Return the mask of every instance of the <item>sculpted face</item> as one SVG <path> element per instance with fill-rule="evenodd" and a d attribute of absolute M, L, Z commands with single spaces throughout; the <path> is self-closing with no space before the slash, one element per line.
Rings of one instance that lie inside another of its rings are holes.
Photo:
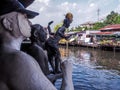
<path fill-rule="evenodd" d="M 64 18 L 64 25 L 67 29 L 69 27 L 72 22 L 70 19 L 66 18 L 65 20 Z"/>
<path fill-rule="evenodd" d="M 1 24 L 4 28 L 6 30 L 11 32 L 8 33 L 12 33 L 10 34 L 16 37 L 18 37 L 22 35 L 22 36 L 26 37 L 30 37 L 31 35 L 31 30 L 30 23 L 27 18 L 25 14 L 23 14 L 17 12 L 13 12 L 0 16 Z"/>
<path fill-rule="evenodd" d="M 37 31 L 37 36 L 39 40 L 39 41 L 44 42 L 46 41 L 47 37 L 47 33 L 46 33 L 44 28 L 43 28 L 41 25 Z"/>
<path fill-rule="evenodd" d="M 22 35 L 26 37 L 30 37 L 31 35 L 31 29 L 30 24 L 26 16 L 27 15 L 24 15 L 20 13 L 18 15 L 18 23 L 19 29 Z"/>
<path fill-rule="evenodd" d="M 44 29 L 41 25 L 37 24 L 34 24 L 36 25 L 32 25 L 32 30 L 31 35 L 32 33 L 31 38 L 33 38 L 39 40 L 41 42 L 45 42 L 47 38 L 47 34 L 45 30 L 45 27 Z"/>

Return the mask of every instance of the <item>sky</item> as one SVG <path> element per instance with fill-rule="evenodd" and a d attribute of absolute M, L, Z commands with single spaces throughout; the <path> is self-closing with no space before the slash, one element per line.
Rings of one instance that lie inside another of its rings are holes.
<path fill-rule="evenodd" d="M 54 21 L 54 22 L 52 26 L 53 27 L 57 24 L 61 23 L 64 20 L 65 16 L 66 13 L 69 12 L 73 13 L 73 21 L 70 28 L 72 27 L 76 27 L 80 25 L 81 24 L 88 22 L 95 22 L 99 20 L 97 19 L 101 20 L 105 18 L 108 14 L 110 14 L 111 11 L 114 11 L 120 13 L 120 0 L 35 0 L 34 3 L 31 4 L 28 8 L 29 10 L 33 10 L 34 11 L 39 12 L 39 15 L 33 19 L 31 20 L 33 24 L 39 24 L 45 27 L 46 25 L 47 27 L 48 22 L 52 20 Z M 98 8 L 99 10 L 99 16 L 98 13 Z"/>

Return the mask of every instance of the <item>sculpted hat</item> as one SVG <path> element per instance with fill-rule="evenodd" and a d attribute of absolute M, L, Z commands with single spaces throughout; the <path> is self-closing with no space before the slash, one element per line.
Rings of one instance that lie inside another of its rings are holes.
<path fill-rule="evenodd" d="M 69 12 L 65 15 L 65 18 L 63 23 L 66 24 L 70 24 L 72 22 L 73 18 L 73 14 Z"/>
<path fill-rule="evenodd" d="M 21 3 L 22 3 L 25 8 L 32 4 L 35 0 L 17 0 Z"/>
<path fill-rule="evenodd" d="M 33 18 L 38 15 L 39 15 L 39 13 L 32 11 L 28 10 L 24 7 L 22 3 L 21 3 L 17 0 L 0 0 L 0 15 L 6 14 L 11 12 L 16 11 L 27 15 L 28 18 Z"/>
<path fill-rule="evenodd" d="M 70 12 L 69 12 L 64 16 L 70 20 L 74 19 L 73 18 L 73 14 Z"/>

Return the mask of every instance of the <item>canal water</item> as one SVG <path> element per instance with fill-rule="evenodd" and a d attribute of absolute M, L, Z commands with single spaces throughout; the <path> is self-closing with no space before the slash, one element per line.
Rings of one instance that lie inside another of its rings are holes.
<path fill-rule="evenodd" d="M 63 61 L 64 60 L 66 59 L 73 63 L 73 82 L 75 90 L 120 90 L 120 52 L 105 51 L 97 49 L 91 48 L 72 47 L 67 48 L 65 47 L 64 47 L 60 47 L 60 49 Z M 55 86 L 59 89 L 61 84 L 61 79 L 60 79 L 56 82 Z"/>

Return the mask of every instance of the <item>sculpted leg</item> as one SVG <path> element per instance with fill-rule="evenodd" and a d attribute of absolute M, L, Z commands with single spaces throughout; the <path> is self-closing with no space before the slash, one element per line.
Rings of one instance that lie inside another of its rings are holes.
<path fill-rule="evenodd" d="M 60 60 L 61 62 L 60 56 L 57 55 L 55 58 L 55 73 L 60 73 L 61 71 L 60 64 Z"/>
<path fill-rule="evenodd" d="M 56 80 L 62 78 L 63 74 L 61 73 L 57 74 L 55 74 L 47 75 L 47 78 L 54 84 Z"/>
<path fill-rule="evenodd" d="M 52 68 L 53 72 L 54 74 L 55 72 L 55 68 L 54 57 L 53 56 L 48 54 L 48 60 Z"/>
<path fill-rule="evenodd" d="M 70 63 L 70 62 L 66 60 L 67 61 L 62 62 L 61 66 L 63 75 L 62 83 L 61 88 L 60 90 L 74 90 L 72 79 L 72 63 Z"/>
<path fill-rule="evenodd" d="M 61 68 L 59 67 L 61 67 L 60 63 L 62 60 L 61 61 L 61 56 L 58 48 L 56 48 L 56 49 L 55 53 L 56 51 L 55 58 L 55 71 L 56 73 L 60 73 L 61 72 Z"/>

